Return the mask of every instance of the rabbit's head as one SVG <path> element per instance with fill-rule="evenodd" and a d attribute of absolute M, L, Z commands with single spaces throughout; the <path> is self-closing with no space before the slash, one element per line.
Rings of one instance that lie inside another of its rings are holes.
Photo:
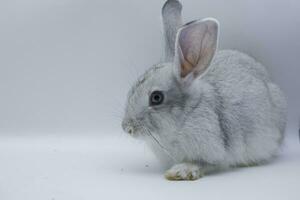
<path fill-rule="evenodd" d="M 201 97 L 206 95 L 207 85 L 201 78 L 208 69 L 217 48 L 218 32 L 218 21 L 208 18 L 203 20 L 195 21 L 189 23 L 185 25 L 181 26 L 181 4 L 176 0 L 168 0 L 164 6 L 162 12 L 164 28 L 165 42 L 165 62 L 154 66 L 147 71 L 134 85 L 128 93 L 125 115 L 122 124 L 124 130 L 133 136 L 138 137 L 143 137 L 153 133 L 160 133 L 166 130 L 170 131 L 178 129 L 184 122 L 185 117 L 187 116 L 190 109 L 198 102 Z"/>

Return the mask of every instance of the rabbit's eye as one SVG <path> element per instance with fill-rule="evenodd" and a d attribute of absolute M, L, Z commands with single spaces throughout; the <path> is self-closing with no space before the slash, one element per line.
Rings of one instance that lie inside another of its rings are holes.
<path fill-rule="evenodd" d="M 150 104 L 150 106 L 154 106 L 159 105 L 163 102 L 164 98 L 164 96 L 162 92 L 160 91 L 155 91 L 151 93 L 149 102 Z"/>

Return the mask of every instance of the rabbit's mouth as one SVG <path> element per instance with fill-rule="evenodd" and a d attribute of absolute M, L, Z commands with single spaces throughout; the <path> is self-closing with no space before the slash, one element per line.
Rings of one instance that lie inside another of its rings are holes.
<path fill-rule="evenodd" d="M 135 138 L 137 138 L 141 135 L 142 135 L 140 130 L 139 130 L 133 126 L 129 125 L 123 128 L 123 130 L 131 136 Z"/>
<path fill-rule="evenodd" d="M 139 138 L 144 135 L 145 135 L 147 131 L 146 132 L 146 128 L 142 127 L 138 122 L 134 122 L 133 120 L 125 120 L 122 122 L 122 126 L 123 130 L 131 136 L 135 138 Z"/>

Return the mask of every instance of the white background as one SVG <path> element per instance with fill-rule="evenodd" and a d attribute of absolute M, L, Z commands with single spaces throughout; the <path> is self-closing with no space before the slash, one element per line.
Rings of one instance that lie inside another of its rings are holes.
<path fill-rule="evenodd" d="M 160 10 L 164 0 L 142 1 L 138 0 L 0 0 L 0 133 L 1 139 L 0 152 L 0 200 L 25 199 L 100 199 L 102 195 L 114 197 L 118 195 L 134 198 L 142 198 L 144 192 L 149 197 L 179 198 L 190 197 L 208 197 L 217 199 L 221 197 L 238 198 L 240 194 L 252 193 L 248 199 L 255 198 L 255 190 L 260 198 L 284 199 L 291 195 L 289 199 L 299 199 L 300 195 L 297 191 L 300 177 L 299 145 L 297 141 L 297 129 L 300 110 L 300 68 L 299 64 L 300 48 L 300 3 L 296 0 L 229 0 L 225 1 L 207 0 L 183 0 L 185 22 L 206 17 L 216 17 L 221 23 L 220 48 L 232 48 L 241 50 L 253 56 L 267 66 L 271 74 L 289 98 L 289 127 L 287 133 L 293 142 L 286 142 L 284 156 L 272 166 L 251 169 L 210 177 L 196 183 L 180 183 L 173 185 L 163 180 L 161 170 L 157 162 L 142 144 L 138 144 L 126 139 L 120 128 L 125 97 L 131 83 L 150 66 L 160 61 L 162 49 Z M 236 193 L 234 187 L 239 187 L 242 193 Z M 143 193 L 134 193 L 140 189 Z M 156 193 L 149 193 L 153 189 Z"/>
<path fill-rule="evenodd" d="M 133 0 L 129 1 L 117 0 L 42 0 L 0 0 L 0 95 L 0 134 L 25 133 L 45 134 L 62 133 L 86 133 L 105 134 L 104 129 L 109 129 L 113 126 L 119 126 L 120 122 L 115 117 L 119 117 L 123 108 L 125 96 L 130 84 L 147 68 L 160 61 L 162 41 L 161 33 L 160 12 L 164 0 L 149 1 Z M 225 1 L 207 0 L 185 0 L 183 13 L 186 22 L 191 20 L 210 16 L 219 19 L 221 24 L 220 41 L 220 48 L 234 48 L 247 52 L 255 57 L 268 67 L 277 83 L 282 87 L 289 98 L 290 108 L 290 118 L 296 120 L 300 112 L 300 77 L 299 54 L 300 44 L 300 3 L 296 0 L 266 0 L 258 1 L 248 0 L 244 1 L 234 0 Z"/>

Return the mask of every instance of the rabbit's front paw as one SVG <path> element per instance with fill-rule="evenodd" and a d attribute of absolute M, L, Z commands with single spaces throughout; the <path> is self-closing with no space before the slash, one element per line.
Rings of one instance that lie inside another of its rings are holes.
<path fill-rule="evenodd" d="M 183 163 L 175 165 L 173 167 L 166 171 L 165 176 L 166 179 L 171 180 L 196 180 L 203 176 L 198 165 L 193 164 L 189 163 Z"/>

